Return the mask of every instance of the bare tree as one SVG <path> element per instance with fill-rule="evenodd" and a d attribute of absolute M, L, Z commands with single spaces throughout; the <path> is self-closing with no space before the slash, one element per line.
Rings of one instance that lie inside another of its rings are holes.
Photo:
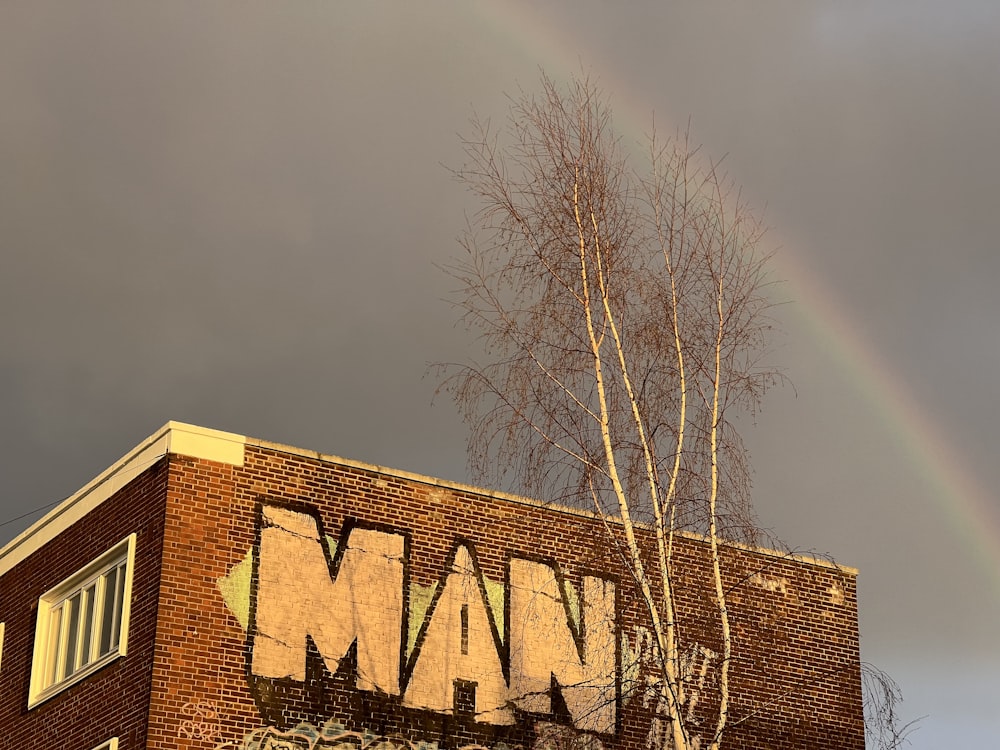
<path fill-rule="evenodd" d="M 905 723 L 899 713 L 899 705 L 902 700 L 902 693 L 897 683 L 887 673 L 870 663 L 865 662 L 861 666 L 862 683 L 864 696 L 864 706 L 866 745 L 885 750 L 899 750 L 909 743 L 908 737 L 917 727 L 921 719 L 917 718 Z"/>
<path fill-rule="evenodd" d="M 722 648 L 718 679 L 718 705 L 708 747 L 719 748 L 729 720 L 732 635 L 720 550 L 726 540 L 757 541 L 750 504 L 747 454 L 733 425 L 733 416 L 755 411 L 765 391 L 779 375 L 763 361 L 769 324 L 762 223 L 715 162 L 701 161 L 683 136 L 661 146 L 651 137 L 648 175 L 630 169 L 623 144 L 613 131 L 610 108 L 590 79 L 574 80 L 566 92 L 544 75 L 540 94 L 512 99 L 509 122 L 498 133 L 489 121 L 475 120 L 465 145 L 468 163 L 455 173 L 482 204 L 464 238 L 465 259 L 447 270 L 461 283 L 459 303 L 468 324 L 480 332 L 490 361 L 452 368 L 446 384 L 472 428 L 470 463 L 480 478 L 515 481 L 520 491 L 570 502 L 587 496 L 598 514 L 621 530 L 619 545 L 648 615 L 672 747 L 686 750 L 700 745 L 685 721 L 683 652 L 675 589 L 674 540 L 680 531 L 699 531 L 710 544 L 714 605 Z M 653 529 L 656 553 L 648 556 L 636 537 L 640 526 Z"/>

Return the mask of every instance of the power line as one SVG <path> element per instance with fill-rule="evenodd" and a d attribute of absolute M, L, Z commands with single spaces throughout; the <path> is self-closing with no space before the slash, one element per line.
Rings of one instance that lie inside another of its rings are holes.
<path fill-rule="evenodd" d="M 19 516 L 0 522 L 0 528 L 53 507 L 69 499 L 73 495 L 69 495 L 58 500 L 37 507 Z M 163 458 L 163 454 L 161 454 L 142 462 L 136 465 L 136 470 L 139 474 L 154 463 Z M 88 492 L 112 478 L 116 475 L 119 467 L 108 476 L 105 476 L 91 486 L 87 487 Z"/>
<path fill-rule="evenodd" d="M 69 496 L 38 507 L 14 518 L 1 522 L 0 523 L 0 528 L 33 515 L 39 512 L 55 506 L 67 499 Z"/>

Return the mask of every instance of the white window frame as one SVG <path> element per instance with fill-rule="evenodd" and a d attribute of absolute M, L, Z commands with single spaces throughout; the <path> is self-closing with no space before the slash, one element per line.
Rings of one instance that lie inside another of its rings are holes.
<path fill-rule="evenodd" d="M 118 737 L 114 737 L 93 749 L 95 750 L 117 750 L 118 746 Z"/>
<path fill-rule="evenodd" d="M 5 632 L 5 623 L 0 621 L 0 665 L 2 665 L 2 659 L 3 647 Z"/>
<path fill-rule="evenodd" d="M 97 558 L 46 592 L 39 598 L 28 704 L 29 709 L 34 707 L 80 681 L 115 659 L 126 655 L 131 596 L 135 562 L 136 533 L 133 533 Z M 113 570 L 119 570 L 115 575 L 116 591 L 121 580 L 121 599 L 110 604 L 112 610 L 111 623 L 118 619 L 118 644 L 114 647 L 114 628 L 113 623 L 108 651 L 100 654 L 108 574 Z M 71 606 L 79 607 L 84 600 L 91 602 L 90 633 L 86 638 L 75 619 L 75 627 L 59 627 L 59 621 Z M 75 668 L 66 668 L 66 658 L 82 663 Z M 84 646 L 89 644 L 88 654 L 83 654 Z M 69 654 L 71 638 L 74 654 Z"/>

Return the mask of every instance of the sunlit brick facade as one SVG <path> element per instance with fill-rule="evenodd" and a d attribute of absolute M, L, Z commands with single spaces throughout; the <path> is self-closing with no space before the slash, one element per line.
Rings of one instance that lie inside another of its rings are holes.
<path fill-rule="evenodd" d="M 149 748 L 427 750 L 474 746 L 510 750 L 663 748 L 668 718 L 659 703 L 649 632 L 631 580 L 603 523 L 586 513 L 194 426 L 170 423 L 0 551 L 0 750 L 30 745 L 75 750 Z M 731 722 L 724 748 L 864 748 L 855 571 L 811 559 L 734 547 L 724 552 L 734 631 Z M 687 536 L 678 541 L 679 622 L 686 670 L 685 712 L 703 743 L 711 736 L 721 644 L 717 619 L 713 618 L 706 544 Z"/>

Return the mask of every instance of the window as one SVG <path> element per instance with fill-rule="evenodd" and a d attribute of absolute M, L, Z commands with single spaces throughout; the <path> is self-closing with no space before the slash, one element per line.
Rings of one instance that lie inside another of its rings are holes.
<path fill-rule="evenodd" d="M 30 708 L 82 679 L 110 661 L 126 653 L 127 632 L 136 534 L 132 534 L 89 565 L 44 594 L 39 600 L 29 702 Z"/>
<path fill-rule="evenodd" d="M 98 746 L 93 750 L 117 750 L 118 746 L 118 738 L 114 737 Z"/>
<path fill-rule="evenodd" d="M 0 664 L 2 664 L 2 659 L 3 643 L 5 631 L 5 623 L 0 622 Z"/>

